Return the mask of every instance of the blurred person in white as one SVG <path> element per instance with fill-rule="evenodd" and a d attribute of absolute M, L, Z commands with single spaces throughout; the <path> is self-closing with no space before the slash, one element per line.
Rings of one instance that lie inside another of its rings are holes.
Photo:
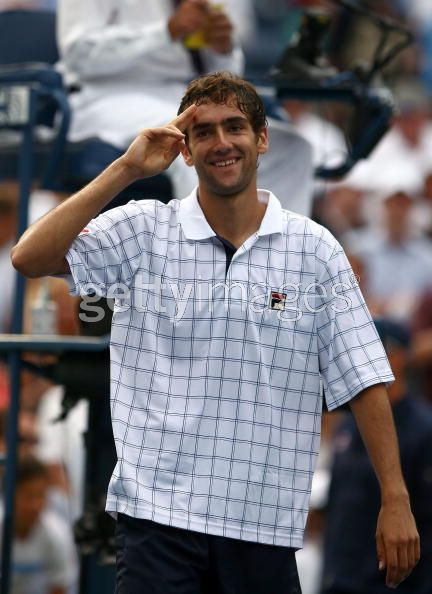
<path fill-rule="evenodd" d="M 324 165 L 328 167 L 334 167 L 343 163 L 347 155 L 348 150 L 341 130 L 335 125 L 320 115 L 319 111 L 315 111 L 312 105 L 299 100 L 281 100 L 282 116 L 292 123 L 297 132 L 307 139 L 311 144 L 313 151 L 313 162 L 315 166 Z"/>
<path fill-rule="evenodd" d="M 77 558 L 70 527 L 57 515 L 47 510 L 48 477 L 44 465 L 31 455 L 27 455 L 19 460 L 15 496 L 15 519 L 12 561 L 12 583 L 11 594 L 67 594 L 77 581 Z"/>
<path fill-rule="evenodd" d="M 393 88 L 398 110 L 394 119 L 394 124 L 390 130 L 367 159 L 358 164 L 347 178 L 347 184 L 352 185 L 372 194 L 375 198 L 377 194 L 381 196 L 389 194 L 396 189 L 400 189 L 414 193 L 418 193 L 422 187 L 424 178 L 432 167 L 432 122 L 430 116 L 430 101 L 421 82 L 414 79 L 401 79 Z"/>
<path fill-rule="evenodd" d="M 369 249 L 364 249 L 360 254 L 364 263 L 366 276 L 366 287 L 369 298 L 368 304 L 372 312 L 376 314 L 392 316 L 399 319 L 408 320 L 418 301 L 423 292 L 432 286 L 432 242 L 426 237 L 413 237 L 411 218 L 413 199 L 409 194 L 400 191 L 392 194 L 382 201 L 383 217 L 383 225 L 382 232 L 371 245 Z"/>
<path fill-rule="evenodd" d="M 74 114 L 69 138 L 76 141 L 95 137 L 124 150 L 143 127 L 163 125 L 176 110 L 187 83 L 198 74 L 222 70 L 242 74 L 244 70 L 244 55 L 241 47 L 253 34 L 256 21 L 251 0 L 226 0 L 214 4 L 206 0 L 130 0 L 120 3 L 115 0 L 58 0 L 58 41 L 61 57 L 60 68 L 64 74 L 67 85 L 74 91 L 69 97 Z M 286 124 L 272 120 L 268 125 L 272 149 L 260 162 L 258 173 L 258 186 L 268 188 L 279 196 L 284 207 L 308 215 L 310 210 L 313 177 L 310 145 Z M 174 194 L 181 199 L 198 184 L 194 169 L 185 166 L 183 159 L 176 159 L 167 172 L 173 184 Z M 186 47 L 188 36 L 200 29 L 204 29 L 205 47 L 194 49 Z"/>

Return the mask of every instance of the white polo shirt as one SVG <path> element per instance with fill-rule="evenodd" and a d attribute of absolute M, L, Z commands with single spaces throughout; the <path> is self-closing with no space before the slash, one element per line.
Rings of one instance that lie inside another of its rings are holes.
<path fill-rule="evenodd" d="M 101 295 L 116 296 L 111 339 L 111 409 L 118 460 L 109 486 L 107 510 L 201 532 L 276 545 L 300 547 L 307 515 L 312 476 L 318 453 L 322 403 L 320 376 L 329 410 L 347 402 L 366 387 L 393 379 L 383 348 L 342 248 L 327 230 L 308 219 L 282 209 L 274 194 L 259 190 L 260 199 L 269 203 L 259 229 L 235 253 L 227 272 L 225 248 L 206 221 L 195 192 L 183 201 L 175 200 L 166 205 L 156 201 L 132 202 L 96 217 L 74 242 L 67 256 L 77 293 L 95 288 Z"/>

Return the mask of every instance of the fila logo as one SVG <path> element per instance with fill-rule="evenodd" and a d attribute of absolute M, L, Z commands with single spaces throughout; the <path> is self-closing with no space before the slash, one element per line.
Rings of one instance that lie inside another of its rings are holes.
<path fill-rule="evenodd" d="M 269 302 L 269 308 L 275 310 L 284 310 L 285 308 L 287 293 L 277 292 L 279 291 L 272 291 L 271 289 L 270 293 Z"/>

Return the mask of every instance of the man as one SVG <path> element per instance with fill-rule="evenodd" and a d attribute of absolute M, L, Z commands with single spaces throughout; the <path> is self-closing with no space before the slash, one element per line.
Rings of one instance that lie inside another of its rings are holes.
<path fill-rule="evenodd" d="M 257 159 L 269 148 L 263 104 L 252 85 L 228 73 L 216 73 L 191 82 L 181 103 L 178 116 L 164 127 L 144 130 L 123 156 L 88 186 L 33 225 L 12 250 L 13 264 L 26 275 L 71 274 L 73 288 L 116 297 L 111 340 L 111 408 L 118 458 L 109 489 L 106 510 L 118 514 L 118 593 L 134 594 L 147 588 L 166 594 L 214 592 L 258 593 L 300 592 L 293 551 L 301 546 L 312 476 L 318 448 L 321 408 L 320 373 L 329 410 L 349 401 L 373 459 L 382 489 L 382 507 L 377 529 L 379 562 L 387 569 L 387 583 L 396 585 L 407 576 L 419 557 L 418 537 L 400 467 L 390 408 L 383 383 L 393 379 L 384 351 L 342 250 L 330 233 L 306 218 L 282 210 L 276 196 L 256 188 Z M 134 179 L 164 170 L 181 151 L 187 164 L 196 168 L 200 185 L 187 199 L 163 205 L 157 201 L 133 202 L 90 220 L 122 189 Z"/>
<path fill-rule="evenodd" d="M 373 543 L 376 519 L 380 506 L 380 494 L 377 481 L 353 419 L 349 416 L 339 427 L 335 436 L 335 452 L 332 471 L 332 479 L 326 521 L 323 591 L 327 594 L 384 594 L 388 592 L 376 562 Z M 389 396 L 393 411 L 400 447 L 402 469 L 410 494 L 413 511 L 415 515 L 422 544 L 422 556 L 414 571 L 400 587 L 400 592 L 408 594 L 427 594 L 432 592 L 432 512 L 430 503 L 432 499 L 432 409 L 410 392 L 407 370 L 410 352 L 410 333 L 400 322 L 383 318 L 376 321 L 378 331 L 397 379 L 389 388 Z"/>

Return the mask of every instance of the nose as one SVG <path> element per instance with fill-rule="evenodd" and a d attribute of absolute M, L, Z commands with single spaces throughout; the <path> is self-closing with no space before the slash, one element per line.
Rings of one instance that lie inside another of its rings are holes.
<path fill-rule="evenodd" d="M 221 126 L 216 129 L 215 140 L 215 144 L 214 148 L 215 150 L 224 152 L 229 151 L 232 147 L 232 143 L 229 138 L 228 134 L 226 132 Z"/>

